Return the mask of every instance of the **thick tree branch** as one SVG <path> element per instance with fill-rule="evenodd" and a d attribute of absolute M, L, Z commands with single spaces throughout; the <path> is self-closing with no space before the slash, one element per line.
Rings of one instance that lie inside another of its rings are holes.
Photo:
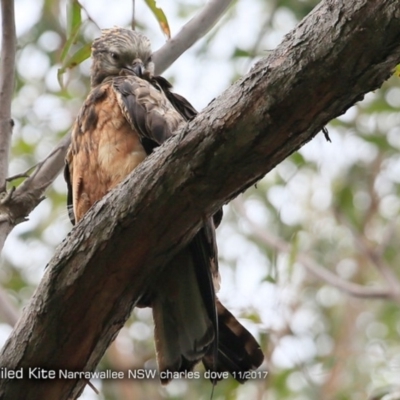
<path fill-rule="evenodd" d="M 217 22 L 225 12 L 228 7 L 232 2 L 232 0 L 209 0 L 203 9 L 187 23 L 183 27 L 180 32 L 171 39 L 162 47 L 160 49 L 153 53 L 153 60 L 155 64 L 155 73 L 160 74 L 164 71 L 188 49 L 209 31 Z"/>
<path fill-rule="evenodd" d="M 44 277 L 1 353 L 0 366 L 12 369 L 35 367 L 90 371 L 94 369 L 108 346 L 125 322 L 134 306 L 147 287 L 155 280 L 166 261 L 193 236 L 202 220 L 258 180 L 291 153 L 313 138 L 329 120 L 341 114 L 368 92 L 377 88 L 390 76 L 396 64 L 400 62 L 400 4 L 397 0 L 367 1 L 327 0 L 322 2 L 299 25 L 268 58 L 261 60 L 248 75 L 235 83 L 174 137 L 168 141 L 134 171 L 129 178 L 92 208 L 62 244 L 48 266 Z M 23 382 L 16 380 L 0 380 L 0 399 L 73 399 L 84 389 L 85 380 L 66 380 L 36 381 L 31 379 Z"/>

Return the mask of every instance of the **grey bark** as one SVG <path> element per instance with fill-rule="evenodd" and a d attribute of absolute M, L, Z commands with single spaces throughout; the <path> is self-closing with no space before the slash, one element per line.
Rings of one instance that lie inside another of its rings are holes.
<path fill-rule="evenodd" d="M 5 189 L 5 181 L 8 171 L 8 164 L 10 144 L 12 131 L 11 110 L 11 103 L 14 86 L 14 71 L 16 47 L 15 25 L 14 16 L 14 1 L 10 0 L 1 0 L 2 32 L 2 43 L 0 65 L 0 154 L 0 195 Z"/>
<path fill-rule="evenodd" d="M 14 86 L 14 71 L 16 47 L 16 42 L 14 12 L 14 2 L 11 0 L 1 0 L 1 6 L 2 28 L 2 45 L 0 59 L 0 252 L 5 239 L 12 228 L 9 222 L 9 214 L 5 202 L 7 200 L 6 185 L 6 179 L 8 172 L 10 146 L 13 124 L 11 117 L 11 104 Z"/>
<path fill-rule="evenodd" d="M 190 240 L 203 219 L 256 182 L 290 154 L 310 140 L 332 119 L 341 114 L 368 92 L 376 89 L 391 75 L 394 68 L 400 61 L 400 3 L 396 0 L 368 1 L 327 0 L 322 2 L 298 26 L 269 57 L 258 62 L 248 75 L 236 82 L 173 138 L 168 141 L 131 174 L 128 179 L 94 206 L 58 249 L 47 269 L 45 275 L 0 355 L 0 366 L 12 369 L 35 367 L 92 371 L 129 316 L 132 308 L 169 258 Z M 85 385 L 85 381 L 52 380 L 39 382 L 34 380 L 1 380 L 0 385 L 0 399 L 69 399 L 77 397 Z"/>

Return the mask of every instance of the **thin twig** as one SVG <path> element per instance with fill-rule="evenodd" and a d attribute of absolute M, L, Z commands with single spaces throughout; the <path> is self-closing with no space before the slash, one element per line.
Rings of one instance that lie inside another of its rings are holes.
<path fill-rule="evenodd" d="M 386 282 L 396 296 L 400 298 L 400 283 L 396 275 L 390 267 L 384 260 L 383 258 L 379 256 L 376 252 L 369 247 L 364 238 L 360 238 L 360 235 L 355 236 L 355 240 L 356 244 L 359 249 L 369 260 L 376 268 L 377 270 Z"/>
<path fill-rule="evenodd" d="M 28 172 L 34 168 L 36 167 L 36 165 L 21 173 L 16 174 L 7 178 L 6 177 L 6 182 L 10 182 L 13 181 L 17 179 L 24 178 L 28 178 L 30 176 Z"/>
<path fill-rule="evenodd" d="M 14 0 L 1 0 L 2 28 L 2 45 L 0 57 L 0 147 L 0 192 L 5 190 L 6 180 L 8 173 L 9 156 L 13 123 L 11 117 L 11 104 L 14 87 L 15 61 L 16 45 L 15 15 L 14 14 Z"/>
<path fill-rule="evenodd" d="M 177 35 L 160 48 L 160 49 L 153 53 L 153 59 L 155 66 L 155 73 L 160 74 L 164 71 L 189 48 L 199 39 L 201 38 L 214 26 L 224 13 L 233 0 L 210 0 L 199 13 L 195 16 L 187 23 L 183 27 Z"/>
<path fill-rule="evenodd" d="M 85 382 L 86 380 L 88 386 L 98 395 L 99 395 L 99 392 L 97 388 L 92 384 L 90 380 L 85 379 Z"/>
<path fill-rule="evenodd" d="M 37 164 L 36 168 L 32 174 L 13 192 L 13 199 L 18 201 L 20 205 L 19 210 L 20 215 L 16 216 L 15 222 L 23 221 L 23 220 L 43 199 L 43 193 L 59 174 L 64 165 L 65 154 L 70 143 L 70 134 L 67 134 L 44 160 Z M 0 226 L 0 251 L 2 250 L 5 241 L 8 235 L 11 231 L 13 227 L 9 227 L 3 222 L 3 226 Z M 8 217 L 4 222 L 10 221 Z"/>
<path fill-rule="evenodd" d="M 338 219 L 351 231 L 356 245 L 358 249 L 371 263 L 376 269 L 385 281 L 390 289 L 393 296 L 400 300 L 400 282 L 397 276 L 393 271 L 391 267 L 385 262 L 382 256 L 382 249 L 380 246 L 377 251 L 370 246 L 365 237 L 355 230 L 353 226 L 349 222 L 341 213 L 336 213 Z M 382 241 L 382 246 L 384 246 L 385 240 Z M 390 239 L 386 234 L 386 240 Z M 393 231 L 390 228 L 389 231 Z"/>
<path fill-rule="evenodd" d="M 296 257 L 297 261 L 305 267 L 308 272 L 310 272 L 317 277 L 342 291 L 352 296 L 362 298 L 389 299 L 393 299 L 394 297 L 392 292 L 388 289 L 372 288 L 346 281 L 336 275 L 320 265 L 314 260 L 305 254 L 300 252 L 297 252 Z M 242 200 L 236 199 L 233 203 L 234 207 L 250 226 L 254 235 L 265 244 L 283 253 L 290 253 L 292 248 L 290 244 L 281 239 L 276 237 L 252 220 L 250 218 L 247 214 Z"/>
<path fill-rule="evenodd" d="M 16 195 L 24 195 L 24 192 L 28 189 L 34 189 L 38 192 L 41 192 L 40 198 L 44 191 L 54 180 L 58 176 L 64 165 L 64 161 L 66 152 L 70 143 L 70 133 L 64 137 L 46 158 L 37 164 L 35 171 L 17 188 Z"/>
<path fill-rule="evenodd" d="M 20 173 L 7 177 L 6 181 L 9 182 L 21 178 L 28 178 L 30 177 L 30 173 L 44 162 L 44 160 L 42 161 L 37 163 L 32 166 L 31 166 L 24 171 Z M 50 157 L 51 156 L 51 152 L 50 154 L 46 157 Z"/>

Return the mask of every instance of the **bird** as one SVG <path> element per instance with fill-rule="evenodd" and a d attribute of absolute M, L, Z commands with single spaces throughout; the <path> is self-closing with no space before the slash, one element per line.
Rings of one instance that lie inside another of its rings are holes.
<path fill-rule="evenodd" d="M 67 152 L 64 173 L 68 191 L 67 198 L 68 211 L 72 224 L 78 223 L 94 204 L 121 182 L 147 157 L 197 114 L 193 106 L 183 97 L 173 92 L 171 84 L 163 77 L 154 75 L 154 66 L 150 41 L 145 35 L 133 30 L 116 27 L 102 30 L 101 35 L 92 42 L 91 89 L 73 124 L 71 143 Z M 263 363 L 264 355 L 256 340 L 221 303 L 216 295 L 219 287 L 218 256 L 215 231 L 222 218 L 222 209 L 214 215 L 204 219 L 203 224 L 189 244 L 169 261 L 141 299 L 138 307 L 152 307 L 156 356 L 161 383 L 165 384 L 175 377 L 174 373 L 191 371 L 201 360 L 206 371 L 221 372 L 230 372 L 236 380 L 242 383 L 246 380 L 245 372 L 257 369 Z M 216 382 L 221 375 L 214 374 L 212 381 Z"/>

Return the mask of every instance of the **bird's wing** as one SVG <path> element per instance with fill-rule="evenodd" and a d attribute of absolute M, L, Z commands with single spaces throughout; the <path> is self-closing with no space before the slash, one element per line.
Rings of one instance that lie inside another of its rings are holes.
<path fill-rule="evenodd" d="M 193 119 L 197 114 L 196 109 L 182 96 L 171 91 L 172 85 L 164 78 L 160 76 L 154 76 L 150 82 L 156 87 L 159 86 L 173 106 L 186 121 Z"/>
<path fill-rule="evenodd" d="M 182 114 L 192 117 L 198 113 L 185 98 L 169 91 L 171 85 L 163 77 L 157 77 L 157 83 L 162 82 L 162 86 L 156 85 L 152 82 L 145 81 L 132 75 L 115 78 L 113 84 L 122 111 L 133 128 L 138 131 L 145 148 L 151 147 L 151 149 L 158 146 L 173 135 L 174 131 L 185 121 Z M 209 270 L 214 281 L 219 280 L 217 250 L 214 221 L 213 219 L 206 219 L 203 226 L 191 244 L 192 252 L 197 259 L 197 264 L 206 266 L 205 270 Z M 222 210 L 217 213 L 219 222 L 222 215 Z M 210 298 L 206 298 L 205 304 L 209 303 Z M 174 97 L 174 104 L 169 100 Z M 212 297 L 210 293 L 204 296 Z"/>
<path fill-rule="evenodd" d="M 143 145 L 147 152 L 149 153 L 156 147 L 165 142 L 184 121 L 181 115 L 171 105 L 167 98 L 162 91 L 153 86 L 149 82 L 132 75 L 118 77 L 113 80 L 113 85 L 121 109 L 125 117 L 133 129 L 139 133 Z"/>

